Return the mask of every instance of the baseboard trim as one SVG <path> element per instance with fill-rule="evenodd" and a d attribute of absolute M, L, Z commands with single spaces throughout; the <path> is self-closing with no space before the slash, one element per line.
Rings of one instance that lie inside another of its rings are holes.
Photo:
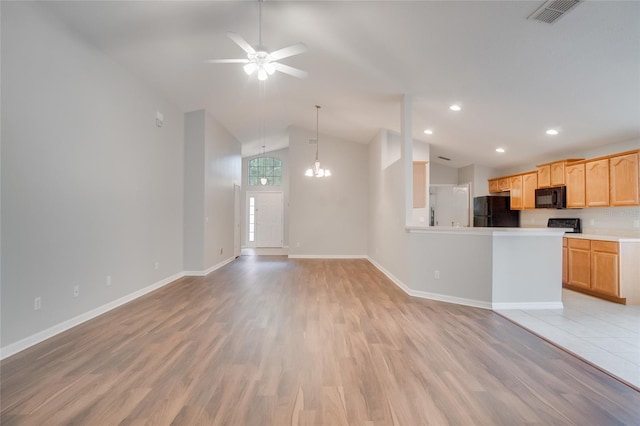
<path fill-rule="evenodd" d="M 472 299 L 461 298 L 453 296 L 431 293 L 412 289 L 392 274 L 376 261 L 370 257 L 366 257 L 371 263 L 386 276 L 397 286 L 409 296 L 414 297 L 438 301 L 473 307 L 485 309 L 491 309 L 492 307 L 490 302 L 480 301 Z"/>
<path fill-rule="evenodd" d="M 407 294 L 411 296 L 411 289 L 399 279 L 396 277 L 380 264 L 376 261 L 370 257 L 367 257 L 367 260 L 373 265 L 389 279 L 398 287 L 402 290 Z"/>
<path fill-rule="evenodd" d="M 0 360 L 4 359 L 74 327 L 101 315 L 131 301 L 167 285 L 185 276 L 185 272 L 180 272 L 127 295 L 65 321 L 13 343 L 1 348 L 0 349 Z"/>
<path fill-rule="evenodd" d="M 289 254 L 287 258 L 296 259 L 368 259 L 368 256 L 364 255 L 303 255 Z"/>
<path fill-rule="evenodd" d="M 528 302 L 526 303 L 493 303 L 491 309 L 494 310 L 523 310 L 550 309 L 563 309 L 563 302 Z"/>
<path fill-rule="evenodd" d="M 218 269 L 235 260 L 235 257 L 231 257 L 203 271 L 185 271 L 183 272 L 184 276 L 205 276 Z"/>

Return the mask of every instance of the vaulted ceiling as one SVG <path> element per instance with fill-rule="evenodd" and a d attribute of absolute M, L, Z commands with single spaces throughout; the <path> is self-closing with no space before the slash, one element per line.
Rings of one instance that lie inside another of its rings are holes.
<path fill-rule="evenodd" d="M 381 127 L 400 131 L 400 100 L 404 93 L 413 97 L 413 137 L 432 144 L 432 158 L 441 155 L 452 159 L 449 165 L 458 166 L 474 163 L 500 168 L 624 140 L 640 138 L 640 1 L 584 1 L 552 25 L 526 19 L 543 1 L 266 1 L 263 5 L 263 43 L 272 50 L 302 41 L 309 51 L 281 62 L 310 72 L 304 81 L 278 72 L 267 79 L 262 96 L 256 76 L 248 77 L 239 64 L 205 64 L 207 58 L 243 58 L 243 51 L 224 34 L 228 31 L 236 32 L 255 45 L 258 41 L 258 3 L 254 1 L 122 1 L 51 2 L 42 5 L 90 44 L 104 52 L 160 92 L 185 112 L 205 108 L 242 142 L 244 156 L 260 152 L 261 122 L 265 122 L 267 150 L 287 145 L 286 130 L 290 125 L 315 130 L 315 104 L 321 104 L 320 132 L 353 142 L 368 143 Z M 553 138 L 544 133 L 550 127 L 561 132 Z M 453 102 L 463 106 L 458 113 L 448 109 Z M 496 147 L 505 147 L 505 154 L 496 154 Z M 432 136 L 422 133 L 427 128 L 434 130 Z"/>

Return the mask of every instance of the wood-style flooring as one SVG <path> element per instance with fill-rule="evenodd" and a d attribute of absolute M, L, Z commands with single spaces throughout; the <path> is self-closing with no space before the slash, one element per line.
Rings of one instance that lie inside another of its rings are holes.
<path fill-rule="evenodd" d="M 490 311 L 408 297 L 366 260 L 295 260 L 274 256 L 240 258 L 206 277 L 187 277 L 11 357 L 1 362 L 1 424 L 175 425 L 327 425 L 522 424 L 631 425 L 640 423 L 640 393 Z"/>

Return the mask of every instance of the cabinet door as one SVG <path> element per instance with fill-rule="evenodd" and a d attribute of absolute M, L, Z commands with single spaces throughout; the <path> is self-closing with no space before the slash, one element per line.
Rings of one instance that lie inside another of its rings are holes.
<path fill-rule="evenodd" d="M 500 192 L 499 185 L 499 180 L 497 179 L 493 179 L 488 181 L 489 189 L 489 193 L 496 193 Z"/>
<path fill-rule="evenodd" d="M 510 178 L 506 177 L 508 178 L 503 178 L 499 179 L 499 190 L 503 192 L 508 191 L 510 191 Z"/>
<path fill-rule="evenodd" d="M 521 210 L 523 206 L 522 189 L 523 184 L 522 175 L 517 176 L 510 177 L 510 210 Z"/>
<path fill-rule="evenodd" d="M 562 259 L 562 282 L 563 284 L 568 282 L 568 248 L 566 244 L 566 238 L 563 238 Z"/>
<path fill-rule="evenodd" d="M 568 239 L 568 283 L 577 286 L 589 289 L 590 287 L 590 275 L 591 271 L 590 264 L 590 240 L 582 239 Z"/>
<path fill-rule="evenodd" d="M 612 206 L 631 206 L 640 204 L 639 157 L 639 153 L 637 153 L 610 158 L 610 171 L 611 197 L 610 201 Z"/>
<path fill-rule="evenodd" d="M 565 168 L 566 192 L 566 200 L 568 208 L 580 208 L 585 207 L 586 203 L 585 194 L 585 166 L 583 162 L 579 164 L 567 165 Z"/>
<path fill-rule="evenodd" d="M 522 189 L 522 205 L 523 209 L 535 209 L 535 190 L 537 187 L 537 182 L 538 174 L 534 172 L 525 174 L 522 178 L 523 182 Z"/>
<path fill-rule="evenodd" d="M 560 186 L 565 185 L 565 164 L 564 160 L 559 162 L 555 162 L 550 165 L 550 175 L 551 186 Z"/>
<path fill-rule="evenodd" d="M 550 166 L 548 163 L 547 165 L 543 165 L 538 167 L 537 174 L 538 188 L 550 187 L 551 185 L 550 174 Z"/>
<path fill-rule="evenodd" d="M 592 250 L 591 255 L 591 289 L 602 293 L 614 296 L 619 297 L 619 258 L 617 253 L 604 252 L 600 251 Z"/>
<path fill-rule="evenodd" d="M 590 207 L 609 206 L 609 159 L 601 159 L 603 160 L 589 161 L 585 163 L 585 178 L 586 200 L 586 205 Z"/>

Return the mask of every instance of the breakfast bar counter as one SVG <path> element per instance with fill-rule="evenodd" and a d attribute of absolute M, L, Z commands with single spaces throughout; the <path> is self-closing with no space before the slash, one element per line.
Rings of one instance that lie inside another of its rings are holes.
<path fill-rule="evenodd" d="M 416 296 L 490 309 L 562 309 L 562 238 L 566 229 L 542 228 L 481 228 L 459 227 L 406 227 L 410 241 L 410 283 L 409 294 Z"/>

